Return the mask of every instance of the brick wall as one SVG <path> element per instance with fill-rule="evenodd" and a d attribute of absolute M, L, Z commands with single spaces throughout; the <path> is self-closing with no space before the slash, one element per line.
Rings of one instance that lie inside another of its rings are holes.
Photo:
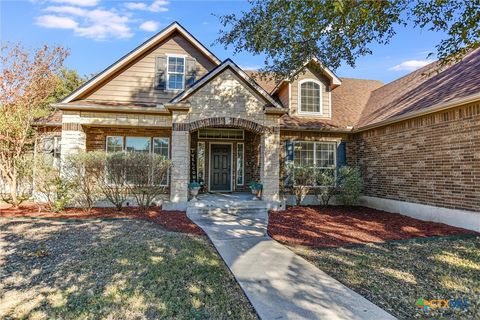
<path fill-rule="evenodd" d="M 364 190 L 364 195 L 450 208 L 480 211 L 480 103 L 464 106 L 375 129 L 355 134 L 356 162 L 360 165 L 365 183 Z"/>

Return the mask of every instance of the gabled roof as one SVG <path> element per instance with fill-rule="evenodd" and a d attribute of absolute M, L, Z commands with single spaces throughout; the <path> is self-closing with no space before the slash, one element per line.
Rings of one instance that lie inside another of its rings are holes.
<path fill-rule="evenodd" d="M 379 81 L 375 80 L 348 78 L 341 78 L 342 85 L 331 92 L 332 115 L 331 119 L 319 119 L 314 117 L 310 117 L 289 115 L 285 115 L 280 119 L 281 127 L 287 129 L 334 130 L 350 131 L 352 127 L 356 125 L 361 115 L 363 110 L 369 99 L 372 91 L 381 87 L 383 83 Z"/>
<path fill-rule="evenodd" d="M 360 129 L 378 124 L 403 120 L 408 117 L 418 116 L 426 112 L 434 112 L 440 108 L 450 106 L 473 99 L 480 94 L 480 47 L 465 56 L 462 61 L 439 70 L 439 63 L 435 62 L 381 87 L 373 91 L 357 125 Z"/>
<path fill-rule="evenodd" d="M 228 68 L 232 69 L 235 73 L 251 87 L 261 96 L 265 98 L 270 104 L 276 108 L 285 109 L 271 96 L 253 79 L 249 76 L 230 59 L 226 59 L 225 61 L 198 80 L 193 86 L 186 90 L 180 93 L 176 96 L 169 102 L 174 103 L 178 103 L 187 98 L 211 80 L 215 78 L 215 76 L 219 74 L 223 71 Z"/>
<path fill-rule="evenodd" d="M 61 101 L 61 103 L 67 103 L 73 100 L 105 79 L 129 63 L 130 63 L 146 51 L 154 47 L 175 32 L 179 33 L 189 41 L 193 45 L 199 49 L 204 55 L 217 65 L 220 65 L 220 60 L 209 50 L 202 44 L 182 26 L 177 22 L 175 21 L 139 46 L 115 62 L 100 73 L 88 81 Z"/>
<path fill-rule="evenodd" d="M 281 87 L 283 83 L 290 81 L 290 80 L 294 75 L 298 73 L 303 69 L 309 64 L 312 62 L 318 64 L 324 73 L 330 80 L 332 84 L 332 89 L 336 87 L 341 85 L 342 81 L 339 77 L 335 75 L 335 73 L 321 63 L 319 59 L 315 58 L 312 58 L 312 59 L 306 62 L 297 70 L 292 73 L 291 76 L 286 78 L 279 82 L 276 86 L 271 92 L 272 95 L 276 93 Z"/>

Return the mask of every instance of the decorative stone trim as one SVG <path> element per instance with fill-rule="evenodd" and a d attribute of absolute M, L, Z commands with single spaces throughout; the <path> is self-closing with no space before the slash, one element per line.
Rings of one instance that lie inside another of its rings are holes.
<path fill-rule="evenodd" d="M 225 117 L 215 117 L 195 121 L 190 123 L 173 123 L 173 131 L 188 131 L 190 132 L 195 131 L 201 128 L 210 127 L 228 127 L 245 129 L 256 133 L 261 134 L 272 131 L 267 127 L 252 121 L 246 119 Z"/>

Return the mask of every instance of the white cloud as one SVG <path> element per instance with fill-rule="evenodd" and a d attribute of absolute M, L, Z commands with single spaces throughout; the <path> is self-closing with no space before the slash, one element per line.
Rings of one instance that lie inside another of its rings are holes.
<path fill-rule="evenodd" d="M 78 27 L 78 23 L 74 20 L 70 18 L 66 17 L 62 17 L 53 15 L 46 15 L 38 17 L 37 16 L 36 23 L 38 25 L 47 28 L 68 29 L 74 29 Z"/>
<path fill-rule="evenodd" d="M 130 19 L 126 16 L 118 13 L 112 9 L 108 10 L 102 9 L 93 9 L 89 10 L 70 6 L 53 6 L 45 8 L 45 11 L 55 13 L 59 15 L 45 15 L 37 18 L 37 24 L 43 27 L 54 28 L 73 29 L 75 35 L 90 38 L 99 41 L 111 38 L 128 38 L 134 35 L 129 27 Z"/>
<path fill-rule="evenodd" d="M 388 69 L 390 71 L 413 71 L 418 69 L 434 61 L 435 60 L 428 59 L 424 59 L 426 60 L 408 60 L 394 66 Z"/>
<path fill-rule="evenodd" d="M 63 3 L 71 5 L 82 6 L 88 7 L 89 6 L 95 6 L 101 1 L 99 0 L 50 0 L 51 2 L 58 3 Z"/>
<path fill-rule="evenodd" d="M 148 5 L 144 2 L 130 2 L 125 4 L 125 5 L 128 9 L 135 10 L 142 10 L 154 12 L 164 12 L 168 11 L 168 8 L 166 7 L 169 3 L 169 1 L 165 0 L 155 0 L 149 5 Z"/>
<path fill-rule="evenodd" d="M 158 30 L 160 25 L 158 22 L 149 20 L 151 21 L 146 21 L 142 23 L 139 27 L 142 30 L 149 32 L 154 32 Z"/>
<path fill-rule="evenodd" d="M 68 14 L 80 16 L 84 16 L 87 14 L 88 10 L 72 6 L 51 6 L 46 8 L 45 7 L 44 11 L 58 13 L 64 14 Z"/>

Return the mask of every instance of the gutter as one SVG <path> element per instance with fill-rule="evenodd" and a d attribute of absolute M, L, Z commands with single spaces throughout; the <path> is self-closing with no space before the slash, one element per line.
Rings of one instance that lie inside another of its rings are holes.
<path fill-rule="evenodd" d="M 403 115 L 396 116 L 371 124 L 357 128 L 354 128 L 352 132 L 355 133 L 369 130 L 406 120 L 433 113 L 445 110 L 459 106 L 478 101 L 480 100 L 480 93 L 477 93 L 464 97 L 451 100 L 447 102 L 442 102 L 421 110 L 414 111 Z"/>
<path fill-rule="evenodd" d="M 53 106 L 59 110 L 76 111 L 92 111 L 113 112 L 132 113 L 155 114 L 171 114 L 168 110 L 164 108 L 152 107 L 125 106 L 95 106 L 89 105 L 75 104 L 69 103 L 68 105 L 62 104 L 54 104 Z"/>

